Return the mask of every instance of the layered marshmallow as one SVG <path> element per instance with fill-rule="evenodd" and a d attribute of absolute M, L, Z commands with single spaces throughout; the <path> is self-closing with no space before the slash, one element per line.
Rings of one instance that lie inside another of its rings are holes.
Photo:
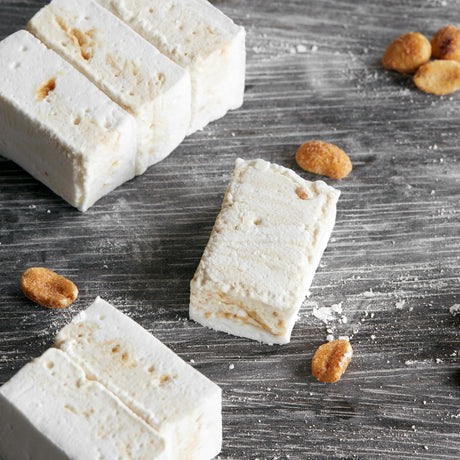
<path fill-rule="evenodd" d="M 92 0 L 53 0 L 50 4 L 41 9 L 29 22 L 26 28 L 85 75 L 114 101 L 133 115 L 137 123 L 137 148 L 136 173 L 141 174 L 150 166 L 165 158 L 181 143 L 190 124 L 191 102 L 190 76 L 187 72 L 166 57 L 123 22 Z"/>
<path fill-rule="evenodd" d="M 0 42 L 0 81 L 0 154 L 14 161 L 64 199 L 83 212 L 100 198 L 134 176 L 136 155 L 136 124 L 134 118 L 121 108 L 72 66 L 26 31 L 18 31 Z"/>
<path fill-rule="evenodd" d="M 57 349 L 49 349 L 40 357 L 25 366 L 8 382 L 0 388 L 0 457 L 4 460 L 63 460 L 124 459 L 167 460 L 164 439 L 153 429 L 98 382 L 88 379 L 81 367 L 76 364 L 63 352 Z"/>
<path fill-rule="evenodd" d="M 124 21 L 157 48 L 166 56 L 190 73 L 192 84 L 192 118 L 188 133 L 201 129 L 208 123 L 225 115 L 228 110 L 240 107 L 243 101 L 245 74 L 245 31 L 206 0 L 133 0 L 96 0 Z"/>
<path fill-rule="evenodd" d="M 83 312 L 60 331 L 56 338 L 56 345 L 84 369 L 87 375 L 99 382 L 163 436 L 166 441 L 169 459 L 210 460 L 221 451 L 222 433 L 221 408 L 221 392 L 220 388 L 185 362 L 138 324 L 103 300 L 98 298 L 93 305 Z"/>
<path fill-rule="evenodd" d="M 210 460 L 220 452 L 222 443 L 221 394 L 220 388 L 185 362 L 138 324 L 106 302 L 98 297 L 95 302 L 58 333 L 54 349 L 49 350 L 24 368 L 0 389 L 0 458 L 5 460 L 40 459 L 69 459 L 94 460 L 98 459 L 193 460 Z"/>
<path fill-rule="evenodd" d="M 191 283 L 190 306 L 190 318 L 208 327 L 221 331 L 271 344 L 276 343 L 281 344 L 289 342 L 292 330 L 302 303 L 309 290 L 314 275 L 335 223 L 336 205 L 340 192 L 321 181 L 313 182 L 306 181 L 289 169 L 261 160 L 246 161 L 238 159 L 210 238 Z"/>

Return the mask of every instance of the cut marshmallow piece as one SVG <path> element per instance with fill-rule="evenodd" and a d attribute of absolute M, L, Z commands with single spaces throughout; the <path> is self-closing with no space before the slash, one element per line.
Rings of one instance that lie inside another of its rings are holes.
<path fill-rule="evenodd" d="M 56 338 L 56 345 L 84 369 L 87 375 L 99 382 L 163 436 L 166 442 L 170 459 L 208 460 L 215 457 L 221 450 L 222 436 L 221 405 L 221 389 L 189 365 L 139 325 L 106 302 L 98 298 L 93 305 L 83 312 L 60 331 Z"/>
<path fill-rule="evenodd" d="M 201 129 L 210 122 L 224 116 L 227 111 L 242 106 L 243 100 L 245 73 L 245 31 L 206 0 L 111 0 L 96 0 L 128 24 L 166 56 L 190 73 L 192 84 L 192 118 L 188 133 Z"/>
<path fill-rule="evenodd" d="M 98 299 L 58 333 L 54 349 L 49 350 L 26 366 L 0 389 L 0 459 L 7 460 L 37 459 L 42 460 L 78 459 L 85 460 L 141 459 L 150 460 L 210 460 L 220 453 L 222 444 L 221 395 L 220 388 L 185 362 L 138 324 L 102 299 Z"/>
<path fill-rule="evenodd" d="M 25 366 L 8 382 L 0 390 L 0 457 L 4 460 L 69 460 L 124 459 L 167 460 L 164 441 L 159 434 L 109 392 L 98 382 L 87 379 L 83 370 L 77 365 L 62 351 L 55 349 L 49 349 L 40 357 Z"/>
<path fill-rule="evenodd" d="M 340 192 L 321 181 L 313 182 L 306 181 L 289 169 L 261 160 L 246 161 L 238 159 L 218 216 L 209 240 L 191 284 L 190 307 L 190 318 L 208 327 L 221 331 L 271 344 L 289 343 L 292 330 L 302 303 L 309 290 L 314 275 L 335 223 L 336 205 Z"/>
<path fill-rule="evenodd" d="M 136 152 L 136 126 L 134 118 L 122 109 L 72 66 L 26 31 L 18 31 L 0 42 L 0 81 L 0 154 L 14 161 L 79 210 L 84 211 L 100 198 L 134 176 Z"/>
<path fill-rule="evenodd" d="M 136 165 L 136 173 L 141 174 L 150 166 L 162 160 L 176 148 L 184 138 L 190 124 L 191 102 L 191 87 L 189 74 L 161 53 L 123 22 L 92 0 L 54 0 L 42 9 L 29 21 L 27 28 L 44 43 L 72 64 L 113 100 L 133 115 L 137 123 L 137 135 L 138 151 Z"/>

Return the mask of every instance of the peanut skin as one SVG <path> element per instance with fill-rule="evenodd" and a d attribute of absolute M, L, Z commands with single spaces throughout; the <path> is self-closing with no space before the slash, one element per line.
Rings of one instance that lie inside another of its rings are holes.
<path fill-rule="evenodd" d="M 449 25 L 440 29 L 433 37 L 431 41 L 432 51 L 432 57 L 436 59 L 453 60 L 460 62 L 460 30 L 453 25 Z"/>
<path fill-rule="evenodd" d="M 353 350 L 350 344 L 347 340 L 336 340 L 324 344 L 319 347 L 315 353 L 312 360 L 312 372 L 314 377 L 322 382 L 329 383 L 333 383 L 339 380 L 350 362 L 353 352 Z"/>
<path fill-rule="evenodd" d="M 296 154 L 296 160 L 299 166 L 306 171 L 330 177 L 336 179 L 340 179 L 345 177 L 352 171 L 352 165 L 350 160 L 343 150 L 332 144 L 320 141 L 309 141 L 300 146 Z"/>
<path fill-rule="evenodd" d="M 422 34 L 416 32 L 412 32 L 403 35 L 397 38 L 389 45 L 384 53 L 382 60 L 383 67 L 386 69 L 395 70 L 401 73 L 405 73 L 412 74 L 423 64 L 429 60 L 431 56 L 431 45 L 428 39 Z"/>
<path fill-rule="evenodd" d="M 20 282 L 21 287 L 27 298 L 44 307 L 55 309 L 63 308 L 68 306 L 78 297 L 78 290 L 73 282 L 59 275 L 52 271 L 42 267 L 31 267 L 22 274 Z"/>
<path fill-rule="evenodd" d="M 460 89 L 460 63 L 452 60 L 434 60 L 423 65 L 419 68 L 414 76 L 414 82 L 419 89 L 425 92 L 440 95 L 448 94 Z"/>

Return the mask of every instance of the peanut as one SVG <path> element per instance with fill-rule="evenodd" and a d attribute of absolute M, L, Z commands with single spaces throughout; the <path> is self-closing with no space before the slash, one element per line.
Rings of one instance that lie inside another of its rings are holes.
<path fill-rule="evenodd" d="M 384 53 L 382 60 L 383 67 L 386 69 L 395 70 L 402 73 L 414 73 L 419 67 L 430 59 L 431 55 L 431 45 L 429 41 L 423 34 L 412 32 L 403 35 L 397 38 L 389 45 Z"/>
<path fill-rule="evenodd" d="M 350 362 L 353 352 L 353 350 L 350 344 L 347 340 L 336 340 L 324 344 L 319 347 L 315 353 L 312 360 L 312 370 L 313 376 L 321 382 L 332 383 L 339 380 Z"/>
<path fill-rule="evenodd" d="M 414 81 L 417 87 L 423 91 L 438 95 L 445 95 L 460 89 L 460 63 L 452 60 L 435 60 L 422 65 L 418 70 L 414 76 Z"/>
<path fill-rule="evenodd" d="M 296 160 L 299 166 L 306 171 L 330 177 L 336 179 L 340 179 L 346 177 L 352 169 L 352 165 L 350 160 L 343 150 L 332 144 L 320 141 L 310 141 L 301 145 L 297 151 L 296 156 Z"/>
<path fill-rule="evenodd" d="M 432 57 L 436 59 L 454 60 L 460 62 L 460 30 L 454 26 L 450 25 L 442 28 L 434 35 L 431 41 L 432 51 Z"/>
<path fill-rule="evenodd" d="M 22 274 L 20 282 L 21 287 L 25 295 L 31 300 L 44 307 L 58 309 L 69 306 L 78 296 L 78 290 L 74 283 L 50 270 L 40 267 L 33 267 L 28 269 Z"/>

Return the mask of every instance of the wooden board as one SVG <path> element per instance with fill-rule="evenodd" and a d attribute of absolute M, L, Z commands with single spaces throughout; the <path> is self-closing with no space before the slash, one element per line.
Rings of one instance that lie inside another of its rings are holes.
<path fill-rule="evenodd" d="M 410 77 L 383 70 L 379 61 L 385 48 L 395 37 L 415 29 L 430 37 L 441 27 L 457 20 L 460 2 L 439 0 L 379 1 L 282 0 L 223 0 L 212 2 L 247 29 L 247 86 L 244 106 L 190 137 L 168 158 L 104 198 L 84 214 L 76 211 L 10 161 L 0 158 L 0 385 L 52 344 L 55 332 L 99 295 L 136 320 L 223 389 L 223 448 L 220 459 L 416 458 L 425 459 L 459 458 L 460 446 L 460 377 L 458 361 L 460 315 L 454 316 L 448 309 L 460 303 L 459 272 L 459 199 L 460 195 L 459 136 L 460 93 L 440 97 L 418 92 Z M 208 239 L 236 158 L 261 158 L 289 167 L 310 180 L 318 178 L 297 168 L 293 155 L 299 145 L 310 138 L 336 143 L 348 153 L 355 167 L 347 179 L 325 181 L 341 190 L 336 226 L 288 346 L 269 346 L 206 329 L 188 319 L 189 284 Z M 348 335 L 356 353 L 344 377 L 336 384 L 322 384 L 313 378 L 310 370 L 311 356 L 329 333 L 326 324 L 312 314 L 315 309 L 341 303 L 343 311 L 328 327 L 335 337 Z M 48 311 L 29 302 L 18 288 L 21 271 L 33 265 L 48 267 L 72 279 L 80 289 L 79 299 L 66 311 Z M 0 1 L 0 39 L 21 28 L 45 1 Z"/>

